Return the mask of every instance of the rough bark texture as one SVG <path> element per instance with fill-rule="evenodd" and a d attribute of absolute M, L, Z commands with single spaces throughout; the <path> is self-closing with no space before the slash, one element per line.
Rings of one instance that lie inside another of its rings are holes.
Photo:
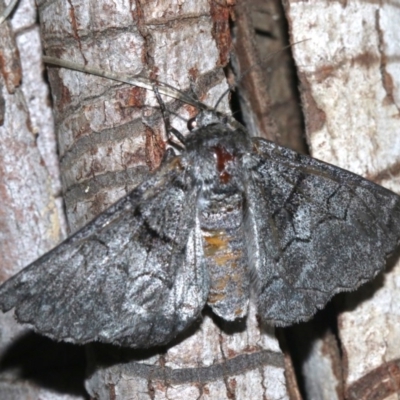
<path fill-rule="evenodd" d="M 293 51 L 301 84 L 302 99 L 308 138 L 313 156 L 357 173 L 400 194 L 400 121 L 399 117 L 400 95 L 399 87 L 400 79 L 398 55 L 399 32 L 397 22 L 400 16 L 398 3 L 360 2 L 353 1 L 331 2 L 308 2 L 286 1 L 286 8 L 293 42 L 303 41 L 294 46 Z M 333 356 L 332 347 L 324 337 L 313 344 L 304 368 L 307 394 L 309 399 L 386 399 L 399 397 L 400 384 L 398 369 L 400 324 L 398 312 L 400 263 L 389 263 L 387 272 L 355 293 L 343 296 L 343 303 L 336 306 L 341 312 L 338 330 L 343 357 L 339 359 Z M 337 374 L 338 368 L 343 375 Z"/>
<path fill-rule="evenodd" d="M 18 10 L 13 14 L 11 19 L 0 26 L 0 208 L 0 237 L 1 281 L 5 280 L 30 262 L 56 245 L 62 239 L 65 224 L 59 196 L 60 187 L 57 157 L 55 151 L 55 139 L 47 86 L 42 77 L 41 48 L 39 30 L 36 24 L 36 13 L 33 1 L 20 1 Z M 56 347 L 50 342 L 28 332 L 14 321 L 12 313 L 0 314 L 0 348 L 1 356 L 0 399 L 31 399 L 45 398 L 50 400 L 80 398 L 78 388 L 72 386 L 61 396 L 52 384 L 62 376 L 66 383 L 69 379 L 71 368 L 77 367 L 68 363 L 72 360 L 67 356 L 66 349 L 71 355 L 71 347 Z M 43 345 L 47 349 L 44 356 Z M 57 369 L 63 371 L 58 375 Z"/>
<path fill-rule="evenodd" d="M 230 9 L 216 2 L 200 1 L 173 2 L 169 1 L 103 2 L 39 1 L 39 8 L 45 54 L 71 60 L 98 68 L 132 74 L 142 73 L 185 91 L 193 81 L 201 101 L 213 105 L 227 87 L 222 67 L 227 63 L 230 46 L 230 37 L 228 20 Z M 157 167 L 165 149 L 163 126 L 153 93 L 67 70 L 51 69 L 50 76 L 54 100 L 64 196 L 70 229 L 74 231 L 126 193 L 143 179 L 149 171 Z M 257 398 L 280 399 L 287 398 L 284 373 L 284 360 L 271 329 L 259 329 L 253 309 L 247 320 L 246 330 L 242 325 L 227 326 L 206 313 L 200 326 L 188 333 L 186 338 L 168 348 L 152 351 L 135 351 L 113 347 L 93 345 L 88 349 L 90 364 L 86 388 L 92 397 L 100 399 L 206 398 L 231 399 Z M 187 119 L 196 112 L 193 108 L 170 101 L 167 107 Z M 175 117 L 172 123 L 181 131 L 185 132 L 185 122 Z M 226 101 L 220 109 L 227 111 Z"/>

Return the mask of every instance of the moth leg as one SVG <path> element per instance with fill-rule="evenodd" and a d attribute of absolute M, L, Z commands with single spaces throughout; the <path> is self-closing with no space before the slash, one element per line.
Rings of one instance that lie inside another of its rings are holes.
<path fill-rule="evenodd" d="M 167 163 L 173 158 L 177 155 L 174 149 L 175 148 L 170 147 L 165 150 L 167 151 L 165 151 L 161 161 L 161 165 L 163 165 Z"/>
<path fill-rule="evenodd" d="M 173 136 L 179 140 L 185 146 L 185 137 L 176 129 L 171 125 L 170 120 L 170 114 L 166 108 L 164 102 L 161 97 L 157 87 L 154 85 L 153 89 L 161 110 L 167 134 L 168 140 L 173 146 L 182 151 L 185 147 L 178 144 L 172 140 Z"/>

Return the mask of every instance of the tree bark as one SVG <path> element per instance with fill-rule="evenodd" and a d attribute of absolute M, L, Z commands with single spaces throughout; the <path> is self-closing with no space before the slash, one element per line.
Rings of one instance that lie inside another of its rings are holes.
<path fill-rule="evenodd" d="M 60 183 L 52 114 L 49 102 L 48 88 L 42 77 L 41 48 L 39 30 L 36 24 L 36 11 L 33 1 L 22 0 L 10 20 L 0 25 L 0 185 L 0 237 L 1 281 L 5 280 L 58 243 L 65 233 L 65 224 L 60 197 Z M 48 381 L 54 382 L 61 377 L 54 370 L 60 367 L 64 379 L 68 380 L 72 368 L 77 367 L 68 363 L 72 360 L 65 353 L 66 348 L 62 346 L 55 349 L 49 341 L 44 341 L 16 323 L 12 312 L 0 315 L 0 353 L 1 358 L 0 399 L 14 399 L 45 398 L 50 400 L 83 398 L 78 394 L 68 391 L 61 396 Z M 45 355 L 41 350 L 45 344 L 47 349 Z"/>

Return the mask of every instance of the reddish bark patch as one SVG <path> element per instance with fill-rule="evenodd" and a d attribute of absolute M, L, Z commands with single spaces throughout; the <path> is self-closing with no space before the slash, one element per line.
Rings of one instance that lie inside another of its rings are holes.
<path fill-rule="evenodd" d="M 84 111 L 83 113 L 78 115 L 76 119 L 74 120 L 65 121 L 65 129 L 69 129 L 72 133 L 74 142 L 75 142 L 82 137 L 89 135 L 93 132 L 90 126 L 90 123 L 86 118 Z"/>
<path fill-rule="evenodd" d="M 73 32 L 74 38 L 79 41 L 78 28 L 77 20 L 76 19 L 75 14 L 75 10 L 71 2 L 69 2 L 70 6 L 69 13 L 69 19 L 71 23 Z"/>
<path fill-rule="evenodd" d="M 130 87 L 125 90 L 121 91 L 119 91 L 117 96 L 120 99 L 124 102 L 126 106 L 131 107 L 138 107 L 138 108 L 142 107 L 144 102 L 146 89 L 141 88 L 137 87 Z"/>
<path fill-rule="evenodd" d="M 110 383 L 109 385 L 108 383 L 109 391 L 109 396 L 110 400 L 116 400 L 116 396 L 115 385 Z"/>
<path fill-rule="evenodd" d="M 243 353 L 254 353 L 260 350 L 259 348 L 253 345 L 254 346 L 248 345 L 243 348 Z"/>
<path fill-rule="evenodd" d="M 20 84 L 22 79 L 22 73 L 19 52 L 17 45 L 16 46 L 15 34 L 8 23 L 3 23 L 0 28 L 1 41 L 0 56 L 0 71 L 4 78 L 8 93 L 12 94 Z"/>
<path fill-rule="evenodd" d="M 382 70 L 382 81 L 384 88 L 386 92 L 386 96 L 384 100 L 384 104 L 387 105 L 393 104 L 395 103 L 393 95 L 394 86 L 392 76 L 386 70 Z"/>
<path fill-rule="evenodd" d="M 151 69 L 149 77 L 152 80 L 157 81 L 157 79 L 159 72 L 159 68 L 155 66 Z"/>
<path fill-rule="evenodd" d="M 193 78 L 194 82 L 196 80 L 199 74 L 199 72 L 197 68 L 193 67 L 194 68 L 190 68 L 188 72 L 190 77 Z"/>
<path fill-rule="evenodd" d="M 19 55 L 18 53 L 11 55 L 11 60 L 7 60 L 2 52 L 0 52 L 0 67 L 1 73 L 5 81 L 6 86 L 9 93 L 11 94 L 15 92 L 15 88 L 19 86 L 22 79 L 22 73 L 21 66 L 19 60 Z"/>
<path fill-rule="evenodd" d="M 227 351 L 227 355 L 229 359 L 236 357 L 238 354 L 238 352 L 233 350 L 234 349 L 228 349 Z"/>
<path fill-rule="evenodd" d="M 400 393 L 400 360 L 393 360 L 392 362 L 386 363 L 371 371 L 356 381 L 347 388 L 345 398 L 348 400 L 381 400 L 385 399 L 391 395 L 396 393 Z"/>
<path fill-rule="evenodd" d="M 333 73 L 338 70 L 336 65 L 329 64 L 327 65 L 323 65 L 316 70 L 314 74 L 314 76 L 318 83 L 320 83 L 324 81 L 328 78 L 335 74 Z"/>
<path fill-rule="evenodd" d="M 191 105 L 187 104 L 184 104 L 183 107 L 188 113 L 190 117 L 191 118 L 192 118 L 198 114 L 199 110 L 195 107 Z M 204 97 L 205 96 L 201 96 L 200 99 L 200 101 L 203 101 Z"/>
<path fill-rule="evenodd" d="M 331 369 L 337 381 L 337 384 L 335 388 L 337 396 L 335 397 L 338 399 L 343 399 L 343 377 L 341 359 L 339 351 L 338 343 L 335 336 L 328 330 L 324 335 L 322 342 L 321 352 L 323 356 L 326 360 L 330 360 Z"/>
<path fill-rule="evenodd" d="M 65 109 L 71 104 L 71 94 L 68 88 L 63 84 L 63 80 L 60 77 L 59 73 L 59 69 L 50 66 L 47 70 L 51 86 L 52 98 L 54 102 L 54 108 L 58 114 L 62 114 Z M 62 58 L 62 52 L 56 51 L 54 57 L 58 58 Z"/>
<path fill-rule="evenodd" d="M 232 378 L 227 380 L 227 392 L 226 394 L 228 399 L 234 399 L 236 398 L 235 394 L 237 385 L 237 382 L 235 378 Z"/>
<path fill-rule="evenodd" d="M 395 177 L 400 177 L 400 162 L 399 162 L 392 164 L 390 167 L 385 169 L 381 171 L 375 175 L 367 175 L 366 177 L 367 179 L 379 184 L 380 183 L 385 180 L 393 179 Z"/>
<path fill-rule="evenodd" d="M 128 106 L 133 107 L 142 107 L 143 105 L 144 100 L 146 96 L 146 89 L 141 88 L 137 87 L 133 87 L 128 90 L 126 101 Z"/>
<path fill-rule="evenodd" d="M 231 48 L 232 41 L 229 26 L 229 20 L 231 8 L 222 4 L 216 1 L 210 1 L 210 9 L 211 17 L 213 21 L 213 36 L 216 42 L 219 53 L 219 60 L 218 64 L 223 67 L 228 64 L 229 59 L 229 55 Z"/>
<path fill-rule="evenodd" d="M 357 65 L 368 69 L 380 62 L 380 58 L 375 54 L 370 52 L 364 52 L 357 55 L 357 56 L 352 59 L 352 66 Z"/>
<path fill-rule="evenodd" d="M 65 108 L 70 105 L 71 101 L 71 95 L 69 90 L 66 86 L 61 84 L 60 86 L 60 92 L 59 90 L 60 96 L 59 98 L 60 100 L 58 105 L 59 111 L 61 114 Z M 61 79 L 60 82 L 61 83 Z"/>

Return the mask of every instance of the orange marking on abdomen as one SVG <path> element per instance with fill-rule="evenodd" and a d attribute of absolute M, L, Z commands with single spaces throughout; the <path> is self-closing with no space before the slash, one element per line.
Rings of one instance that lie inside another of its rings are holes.
<path fill-rule="evenodd" d="M 239 317 L 243 316 L 246 311 L 243 306 L 246 301 L 238 301 L 236 305 L 236 299 L 243 299 L 244 295 L 243 289 L 246 285 L 247 275 L 244 274 L 243 267 L 243 260 L 244 254 L 242 249 L 238 249 L 237 238 L 238 231 L 233 231 L 231 236 L 224 230 L 212 230 L 202 229 L 204 251 L 211 277 L 211 284 L 207 302 L 213 307 L 222 310 L 229 306 L 229 304 L 235 304 L 235 308 L 231 310 L 234 316 Z"/>
<path fill-rule="evenodd" d="M 242 257 L 242 252 L 237 250 L 234 253 L 229 247 L 229 243 L 232 239 L 232 237 L 228 236 L 225 231 L 210 231 L 202 230 L 203 237 L 206 242 L 204 248 L 206 257 L 212 258 L 217 265 L 224 265 L 231 261 L 237 260 L 238 258 Z M 230 266 L 235 267 L 234 261 Z"/>
<path fill-rule="evenodd" d="M 215 249 L 215 250 L 224 249 L 227 247 L 227 237 L 222 237 L 224 236 L 224 232 L 219 232 L 215 234 L 217 235 L 211 236 L 205 236 L 203 230 L 203 236 L 205 240 L 209 246 L 206 246 Z"/>

